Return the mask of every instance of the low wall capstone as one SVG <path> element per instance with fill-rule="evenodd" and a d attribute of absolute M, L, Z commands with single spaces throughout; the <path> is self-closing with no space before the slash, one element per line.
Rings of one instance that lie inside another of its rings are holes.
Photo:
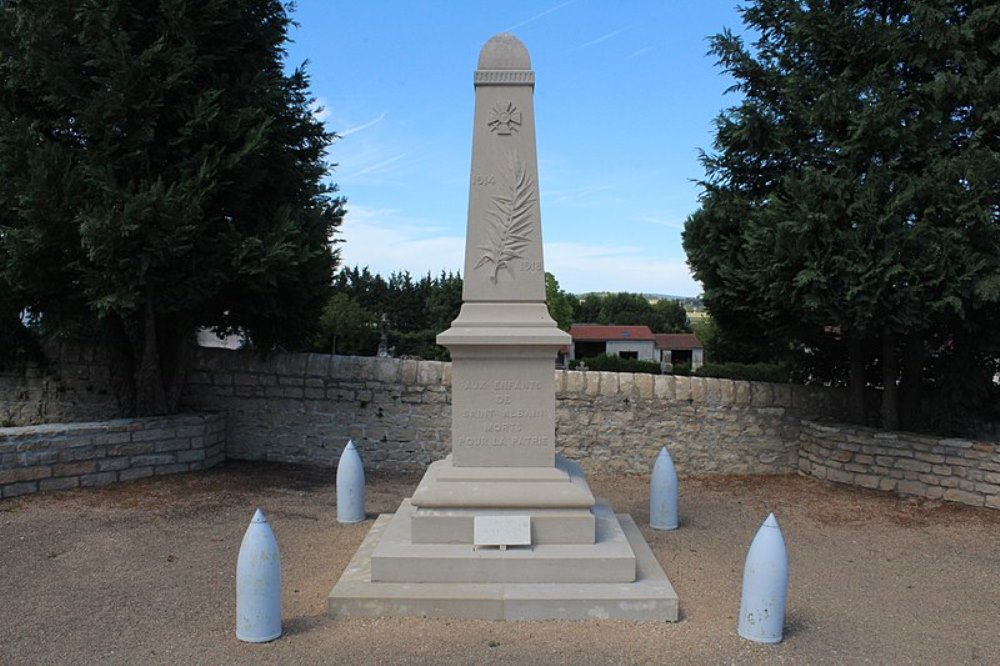
<path fill-rule="evenodd" d="M 104 485 L 156 475 L 195 471 L 211 467 L 225 459 L 226 415 L 221 413 L 128 419 L 93 422 L 0 428 L 0 497 L 6 498 L 42 491 Z"/>

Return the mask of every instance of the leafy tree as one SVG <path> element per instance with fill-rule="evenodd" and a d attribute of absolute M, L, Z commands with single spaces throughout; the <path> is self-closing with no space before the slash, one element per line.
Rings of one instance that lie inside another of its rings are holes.
<path fill-rule="evenodd" d="M 689 330 L 686 311 L 680 301 L 668 300 L 660 300 L 653 304 L 643 295 L 634 293 L 620 292 L 608 294 L 589 294 L 575 304 L 574 313 L 574 321 L 582 323 L 596 323 L 608 325 L 646 325 L 655 333 L 680 332 Z"/>
<path fill-rule="evenodd" d="M 751 50 L 729 31 L 712 38 L 712 50 L 745 98 L 717 118 L 716 152 L 702 157 L 707 172 L 701 209 L 686 222 L 684 241 L 690 264 L 705 287 L 706 304 L 722 331 L 735 337 L 783 342 L 785 349 L 807 351 L 842 345 L 847 355 L 852 412 L 856 420 L 864 419 L 864 389 L 872 366 L 881 372 L 883 426 L 897 428 L 901 411 L 906 426 L 920 413 L 920 391 L 930 359 L 971 329 L 985 333 L 977 344 L 995 344 L 996 334 L 984 328 L 1000 297 L 999 116 L 994 112 L 1000 102 L 1000 11 L 993 3 L 928 0 L 867 0 L 829 1 L 759 0 L 742 9 L 744 21 L 760 35 Z"/>
<path fill-rule="evenodd" d="M 376 352 L 379 342 L 379 322 L 373 314 L 366 310 L 347 294 L 337 293 L 332 295 L 320 315 L 318 347 L 334 354 L 359 355 L 372 355 Z"/>
<path fill-rule="evenodd" d="M 552 273 L 545 272 L 546 300 L 549 313 L 561 330 L 568 331 L 573 324 L 574 310 L 574 298 L 560 288 L 558 281 Z"/>
<path fill-rule="evenodd" d="M 654 332 L 661 333 L 685 332 L 690 330 L 687 313 L 680 301 L 662 299 L 652 304 L 652 317 L 650 327 Z"/>
<path fill-rule="evenodd" d="M 653 317 L 653 310 L 649 300 L 639 294 L 620 292 L 606 295 L 602 300 L 597 320 L 601 324 L 626 325 L 649 325 Z"/>
<path fill-rule="evenodd" d="M 574 303 L 574 308 L 573 319 L 574 323 L 597 323 L 600 315 L 600 311 L 604 296 L 601 294 L 590 293 L 585 295 Z"/>
<path fill-rule="evenodd" d="M 343 213 L 342 202 L 323 181 L 327 171 L 323 155 L 333 138 L 313 116 L 304 69 L 285 74 L 282 63 L 290 18 L 278 0 L 36 2 L 10 0 L 0 4 L 0 249 L 2 280 L 49 326 L 98 321 L 112 353 L 116 390 L 124 414 L 157 414 L 176 411 L 195 329 L 207 325 L 222 333 L 240 331 L 260 348 L 299 343 L 313 335 L 302 322 L 316 322 L 327 295 L 336 257 L 329 244 Z"/>

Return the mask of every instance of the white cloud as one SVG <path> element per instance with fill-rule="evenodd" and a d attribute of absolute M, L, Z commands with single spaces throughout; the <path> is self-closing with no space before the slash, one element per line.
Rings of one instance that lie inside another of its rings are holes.
<path fill-rule="evenodd" d="M 445 234 L 443 228 L 419 219 L 406 217 L 397 210 L 350 205 L 339 236 L 344 242 L 340 245 L 342 266 L 367 266 L 374 272 L 387 276 L 393 272 L 408 271 L 417 277 L 429 271 L 436 276 L 441 270 L 462 271 L 464 255 L 464 237 Z"/>
<path fill-rule="evenodd" d="M 681 296 L 694 296 L 702 292 L 702 288 L 693 278 L 684 260 L 651 254 L 647 248 L 623 245 L 594 245 L 572 242 L 553 242 L 545 245 L 546 270 L 554 274 L 564 290 L 576 293 L 595 291 L 623 291 L 645 293 L 660 293 Z"/>
<path fill-rule="evenodd" d="M 415 277 L 429 273 L 436 275 L 443 270 L 461 272 L 464 264 L 465 239 L 438 224 L 405 215 L 398 210 L 351 205 L 339 236 L 345 242 L 339 245 L 343 266 L 367 266 L 374 272 L 387 276 L 393 272 L 408 271 Z M 564 290 L 576 293 L 595 291 L 621 291 L 691 296 L 701 294 L 702 288 L 692 277 L 683 259 L 657 255 L 648 248 L 631 245 L 596 244 L 557 241 L 545 244 L 544 250 L 546 270 L 554 274 Z"/>
<path fill-rule="evenodd" d="M 321 97 L 318 97 L 309 104 L 309 111 L 315 120 L 322 123 L 330 116 L 327 103 L 325 99 Z"/>

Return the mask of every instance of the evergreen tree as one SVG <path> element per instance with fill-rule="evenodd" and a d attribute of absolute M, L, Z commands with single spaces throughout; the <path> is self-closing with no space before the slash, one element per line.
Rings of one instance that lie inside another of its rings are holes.
<path fill-rule="evenodd" d="M 1000 88 L 1000 8 L 990 2 L 929 0 L 864 0 L 801 2 L 790 0 L 758 0 L 743 9 L 744 21 L 760 35 L 751 50 L 729 32 L 714 37 L 711 48 L 744 100 L 718 117 L 715 152 L 703 158 L 707 174 L 701 209 L 687 221 L 683 240 L 692 268 L 705 287 L 705 303 L 723 332 L 741 338 L 784 342 L 785 348 L 824 350 L 840 343 L 848 360 L 853 416 L 864 419 L 864 393 L 870 367 L 879 368 L 883 393 L 881 421 L 887 429 L 909 424 L 920 414 L 920 395 L 929 361 L 971 330 L 982 331 L 977 346 L 996 345 L 997 335 L 986 328 L 1000 298 L 1000 155 L 998 151 Z"/>
<path fill-rule="evenodd" d="M 282 62 L 290 17 L 278 0 L 160 0 L 35 2 L 13 0 L 0 4 L 0 234 L 3 279 L 48 326 L 98 321 L 112 353 L 115 385 L 124 414 L 159 414 L 176 410 L 195 330 L 204 325 L 223 333 L 239 331 L 260 348 L 299 343 L 312 336 L 305 322 L 316 322 L 327 295 L 336 257 L 329 244 L 343 214 L 342 203 L 322 181 L 328 171 L 322 155 L 334 137 L 312 116 L 307 77 L 301 68 L 286 76 Z"/>

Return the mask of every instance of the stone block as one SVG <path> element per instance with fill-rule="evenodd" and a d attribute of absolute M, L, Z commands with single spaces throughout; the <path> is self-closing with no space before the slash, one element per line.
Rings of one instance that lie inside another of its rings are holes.
<path fill-rule="evenodd" d="M 153 429 L 143 430 L 133 433 L 132 438 L 133 442 L 159 441 L 172 439 L 176 436 L 173 428 L 165 428 L 161 429 L 155 428 Z"/>
<path fill-rule="evenodd" d="M 943 495 L 943 500 L 956 502 L 973 506 L 984 506 L 984 497 L 979 494 L 956 488 L 950 488 Z"/>
<path fill-rule="evenodd" d="M 600 395 L 605 396 L 614 396 L 618 394 L 619 386 L 619 373 L 604 371 L 596 373 L 600 375 Z"/>
<path fill-rule="evenodd" d="M 154 446 L 154 453 L 162 453 L 190 449 L 192 444 L 192 441 L 190 437 L 183 437 L 185 438 L 170 439 L 163 441 L 156 442 Z"/>
<path fill-rule="evenodd" d="M 690 395 L 689 399 L 694 403 L 701 404 L 706 402 L 706 382 L 705 378 L 697 377 L 688 377 L 687 380 L 690 386 Z"/>
<path fill-rule="evenodd" d="M 155 448 L 155 443 L 151 441 L 147 442 L 129 443 L 125 444 L 109 445 L 106 452 L 108 456 L 136 455 L 148 453 L 152 453 Z"/>
<path fill-rule="evenodd" d="M 928 486 L 925 488 L 924 497 L 933 500 L 937 500 L 942 499 L 945 492 L 945 488 L 938 486 Z"/>
<path fill-rule="evenodd" d="M 879 481 L 878 485 L 878 489 L 882 491 L 894 491 L 898 485 L 898 481 L 895 479 L 882 477 Z"/>
<path fill-rule="evenodd" d="M 690 380 L 692 378 L 686 376 L 674 375 L 673 378 L 675 382 L 675 399 L 678 401 L 692 401 L 692 388 Z"/>
<path fill-rule="evenodd" d="M 310 376 L 315 377 L 326 377 L 330 374 L 331 356 L 327 354 L 309 353 L 306 359 L 305 373 Z"/>
<path fill-rule="evenodd" d="M 566 396 L 577 397 L 584 393 L 585 385 L 586 387 L 585 373 L 578 371 L 566 371 L 566 380 L 564 392 Z"/>
<path fill-rule="evenodd" d="M 839 483 L 849 484 L 853 483 L 855 475 L 852 473 L 837 469 L 828 469 L 825 477 L 827 480 Z"/>
<path fill-rule="evenodd" d="M 166 465 L 176 462 L 176 456 L 171 453 L 166 453 L 162 454 L 150 454 L 137 456 L 133 456 L 131 462 L 133 467 Z"/>
<path fill-rule="evenodd" d="M 1000 509 L 1000 495 L 987 496 L 984 501 L 984 505 L 989 508 L 996 509 Z"/>
<path fill-rule="evenodd" d="M 69 489 L 78 487 L 80 482 L 79 477 L 61 477 L 41 480 L 39 483 L 39 491 L 55 491 Z"/>
<path fill-rule="evenodd" d="M 109 445 L 129 442 L 131 439 L 131 432 L 114 432 L 108 431 L 94 436 L 93 441 L 95 445 Z"/>
<path fill-rule="evenodd" d="M 926 485 L 919 481 L 913 480 L 900 480 L 896 486 L 896 493 L 904 495 L 914 495 L 922 497 L 925 495 Z"/>
<path fill-rule="evenodd" d="M 720 404 L 729 405 L 735 404 L 735 384 L 734 380 L 723 378 L 718 379 L 720 390 Z"/>
<path fill-rule="evenodd" d="M 89 460 L 70 463 L 63 463 L 57 464 L 52 467 L 52 474 L 57 477 L 68 476 L 75 476 L 95 472 L 97 468 L 97 461 Z"/>
<path fill-rule="evenodd" d="M 618 384 L 618 388 L 617 392 L 619 396 L 630 400 L 633 396 L 634 381 L 635 373 L 616 373 Z"/>
<path fill-rule="evenodd" d="M 440 384 L 442 379 L 443 363 L 438 361 L 419 361 L 417 375 L 418 379 L 418 383 L 426 385 L 436 384 Z"/>
<path fill-rule="evenodd" d="M 758 407 L 770 407 L 774 405 L 774 393 L 772 385 L 764 382 L 755 382 L 750 382 L 750 387 L 751 405 Z"/>
<path fill-rule="evenodd" d="M 412 359 L 406 359 L 401 362 L 400 380 L 402 384 L 409 386 L 418 383 L 419 361 Z"/>
<path fill-rule="evenodd" d="M 98 465 L 97 469 L 99 472 L 116 471 L 128 468 L 130 464 L 129 458 L 125 455 L 120 457 L 108 458 L 97 461 Z"/>
<path fill-rule="evenodd" d="M 188 472 L 191 467 L 186 463 L 177 463 L 175 464 L 171 464 L 154 467 L 154 471 L 155 475 L 164 475 Z"/>
<path fill-rule="evenodd" d="M 394 384 L 399 382 L 400 376 L 400 364 L 396 359 L 388 358 L 377 359 L 375 377 L 377 381 L 384 383 Z"/>
<path fill-rule="evenodd" d="M 659 399 L 671 401 L 675 399 L 676 395 L 675 391 L 676 387 L 676 381 L 674 375 L 658 375 L 654 377 L 654 396 Z"/>
<path fill-rule="evenodd" d="M 108 485 L 115 483 L 118 479 L 118 471 L 108 471 L 98 473 L 81 475 L 79 478 L 81 487 L 86 487 Z"/>
<path fill-rule="evenodd" d="M 651 400 L 654 396 L 654 375 L 642 373 L 639 373 L 634 376 L 634 384 L 639 398 L 643 400 Z"/>
<path fill-rule="evenodd" d="M 895 464 L 896 468 L 915 472 L 926 473 L 931 471 L 931 466 L 929 463 L 922 461 L 910 459 L 898 459 Z"/>
<path fill-rule="evenodd" d="M 746 381 L 734 381 L 734 404 L 742 406 L 744 405 L 748 405 L 752 404 L 751 386 L 750 382 Z"/>
<path fill-rule="evenodd" d="M 52 476 L 53 472 L 52 468 L 48 466 L 35 466 L 31 467 L 21 467 L 12 469 L 0 470 L 0 485 L 28 481 L 33 481 L 48 478 Z"/>
<path fill-rule="evenodd" d="M 866 474 L 856 474 L 854 480 L 855 485 L 865 488 L 874 489 L 878 488 L 882 479 L 876 475 Z"/>
<path fill-rule="evenodd" d="M 188 463 L 196 461 L 202 461 L 206 458 L 206 453 L 204 449 L 193 449 L 175 452 L 177 463 Z"/>
<path fill-rule="evenodd" d="M 38 491 L 38 482 L 33 481 L 9 484 L 2 486 L 2 498 L 8 498 L 15 497 L 36 492 Z"/>

